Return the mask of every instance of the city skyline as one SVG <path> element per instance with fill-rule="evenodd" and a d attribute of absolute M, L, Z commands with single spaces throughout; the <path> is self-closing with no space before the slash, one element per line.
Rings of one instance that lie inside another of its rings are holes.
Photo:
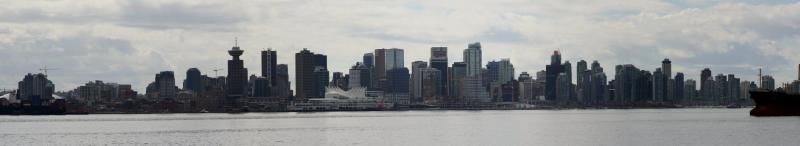
<path fill-rule="evenodd" d="M 28 73 L 36 73 L 44 66 L 56 68 L 48 73 L 58 92 L 70 90 L 91 81 L 99 80 L 133 85 L 134 90 L 142 93 L 154 74 L 163 71 L 174 71 L 176 82 L 185 79 L 183 72 L 190 68 L 198 68 L 203 74 L 212 75 L 215 68 L 227 68 L 225 61 L 230 57 L 226 52 L 233 44 L 233 38 L 239 36 L 245 68 L 250 68 L 250 74 L 260 75 L 260 51 L 264 48 L 272 48 L 277 51 L 278 64 L 288 64 L 290 80 L 294 83 L 294 54 L 304 47 L 316 53 L 329 55 L 329 72 L 345 72 L 367 52 L 380 48 L 400 48 L 405 50 L 404 64 L 408 69 L 413 61 L 429 61 L 430 47 L 448 47 L 448 59 L 450 63 L 463 60 L 461 51 L 470 43 L 481 42 L 483 51 L 482 64 L 508 57 L 517 70 L 515 77 L 522 72 L 534 73 L 544 69 L 553 50 L 560 50 L 564 61 L 574 62 L 599 60 L 603 68 L 611 69 L 620 64 L 632 64 L 643 70 L 654 71 L 665 57 L 672 61 L 672 73 L 683 72 L 687 79 L 699 79 L 702 68 L 711 68 L 713 77 L 720 73 L 735 74 L 743 80 L 755 81 L 758 67 L 763 66 L 765 74 L 773 75 L 777 84 L 796 80 L 798 59 L 795 54 L 800 54 L 799 41 L 792 34 L 799 32 L 795 27 L 800 17 L 800 3 L 784 2 L 759 3 L 750 1 L 679 3 L 649 1 L 629 6 L 605 6 L 591 5 L 591 9 L 580 11 L 574 9 L 582 5 L 569 2 L 543 2 L 523 3 L 516 7 L 506 4 L 476 2 L 457 6 L 427 2 L 394 2 L 369 10 L 392 7 L 394 12 L 379 11 L 380 18 L 362 16 L 367 20 L 386 21 L 380 24 L 343 22 L 346 18 L 365 14 L 334 7 L 336 3 L 317 2 L 320 8 L 341 11 L 341 15 L 323 14 L 324 10 L 302 13 L 279 9 L 261 11 L 248 6 L 221 3 L 150 2 L 108 3 L 84 4 L 77 11 L 66 8 L 39 9 L 36 3 L 60 3 L 54 2 L 11 3 L 4 4 L 0 18 L 0 51 L 8 52 L 1 54 L 0 88 L 14 89 L 20 77 Z M 141 11 L 169 10 L 179 11 L 173 16 L 140 16 L 127 14 L 153 14 Z M 177 15 L 194 16 L 163 23 L 152 23 L 153 19 L 183 18 Z M 112 13 L 90 18 L 88 8 Z M 736 17 L 726 16 L 727 10 L 754 14 Z M 543 7 L 548 5 L 556 7 L 540 10 L 523 10 L 524 6 Z M 469 9 L 478 5 L 487 5 L 480 8 L 485 14 L 477 15 Z M 298 18 L 270 17 L 265 16 L 297 14 Z M 562 19 L 547 18 L 557 12 L 564 12 Z M 213 5 L 223 9 L 214 11 L 202 6 Z M 426 22 L 407 26 L 398 25 L 412 22 Z M 749 26 L 752 23 L 772 24 L 766 26 Z M 329 28 L 317 25 L 327 22 L 333 25 Z M 302 19 L 313 20 L 308 24 L 300 24 Z M 126 13 L 142 7 L 140 13 Z M 609 78 L 614 76 L 614 71 L 606 71 Z M 258 22 L 277 22 L 261 26 Z M 320 16 L 333 17 L 329 19 L 314 19 Z M 487 24 L 486 20 L 496 20 L 495 24 Z M 245 14 L 237 13 L 238 8 L 245 10 Z M 302 5 L 287 1 L 285 5 Z M 345 1 L 340 4 L 364 3 Z M 208 19 L 197 18 L 207 13 Z M 425 17 L 403 18 L 408 15 Z M 355 9 L 368 9 L 357 5 Z M 429 19 L 442 19 L 428 23 Z M 714 11 L 724 15 L 712 15 Z M 670 24 L 657 24 L 663 21 Z"/>

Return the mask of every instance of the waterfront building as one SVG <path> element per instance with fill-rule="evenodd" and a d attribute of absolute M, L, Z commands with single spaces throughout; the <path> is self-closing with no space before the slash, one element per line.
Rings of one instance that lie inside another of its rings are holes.
<path fill-rule="evenodd" d="M 386 76 L 387 78 L 385 84 L 386 88 L 384 90 L 384 95 L 388 101 L 397 105 L 410 105 L 409 79 L 410 75 L 407 68 L 401 67 L 403 68 L 395 68 L 387 72 Z"/>
<path fill-rule="evenodd" d="M 193 92 L 198 93 L 203 91 L 202 76 L 200 71 L 196 68 L 191 68 L 187 70 L 186 74 L 186 78 L 183 83 L 183 89 L 189 91 Z"/>
<path fill-rule="evenodd" d="M 482 63 L 482 55 L 481 44 L 478 42 L 474 42 L 476 43 L 469 44 L 467 49 L 464 50 L 463 57 L 464 61 L 463 62 L 467 65 L 466 70 L 467 76 L 470 77 L 479 77 L 481 73 Z"/>
<path fill-rule="evenodd" d="M 275 83 L 273 83 L 276 79 L 277 69 L 276 71 L 277 63 L 277 52 L 275 51 L 270 48 L 267 50 L 261 51 L 261 77 L 264 77 L 268 79 L 270 83 L 268 84 L 272 85 Z"/>
<path fill-rule="evenodd" d="M 425 75 L 421 72 L 423 68 L 428 68 L 427 62 L 421 61 L 414 61 L 411 66 L 412 70 L 411 77 L 411 86 L 410 90 L 411 94 L 411 102 L 415 104 L 421 103 L 423 100 L 423 89 L 422 91 L 423 85 L 423 75 Z"/>
<path fill-rule="evenodd" d="M 227 94 L 226 93 L 226 97 L 225 105 L 230 106 L 238 106 L 238 100 L 246 95 L 248 81 L 247 77 L 249 71 L 244 66 L 243 60 L 240 59 L 240 57 L 244 51 L 240 49 L 237 43 L 227 52 L 232 56 L 232 60 L 228 60 L 228 69 L 227 67 L 228 74 L 226 83 L 227 85 L 225 89 Z"/>
<path fill-rule="evenodd" d="M 444 97 L 448 96 L 448 74 L 449 76 L 448 67 L 448 56 L 447 47 L 431 47 L 430 62 L 430 67 L 436 69 L 440 71 L 439 83 L 436 83 L 439 85 L 436 93 L 439 94 L 436 96 Z"/>
<path fill-rule="evenodd" d="M 47 77 L 47 75 L 39 73 L 40 74 L 29 74 L 24 77 L 22 81 L 18 82 L 18 88 L 16 100 L 22 101 L 20 102 L 24 103 L 28 103 L 32 106 L 46 106 L 51 100 L 55 99 L 53 95 L 55 86 Z"/>
<path fill-rule="evenodd" d="M 315 54 L 307 49 L 305 48 L 297 53 L 295 58 L 296 72 L 296 88 L 297 92 L 295 96 L 297 98 L 294 100 L 306 100 L 312 98 L 322 98 L 324 94 L 325 87 L 327 87 L 328 83 L 327 56 L 320 54 Z"/>
<path fill-rule="evenodd" d="M 553 101 L 558 99 L 558 97 L 563 97 L 569 98 L 569 95 L 563 95 L 568 93 L 567 91 L 570 86 L 565 83 L 570 82 L 571 86 L 571 72 L 568 73 L 568 71 L 571 67 L 567 63 L 561 64 L 561 55 L 558 51 L 554 51 L 553 55 L 551 56 L 551 60 L 550 64 L 546 66 L 545 83 L 545 96 L 546 100 L 550 100 Z M 563 80 L 559 85 L 559 77 L 561 73 L 565 73 Z M 561 96 L 559 96 L 558 91 L 564 91 Z"/>
<path fill-rule="evenodd" d="M 461 94 L 463 90 L 463 83 L 464 77 L 465 79 L 467 75 L 466 72 L 466 67 L 467 67 L 466 63 L 462 62 L 454 62 L 448 73 L 451 75 L 447 76 L 450 78 L 448 82 L 449 84 L 449 93 L 447 97 L 451 99 L 448 100 L 449 103 L 464 102 L 463 95 Z"/>

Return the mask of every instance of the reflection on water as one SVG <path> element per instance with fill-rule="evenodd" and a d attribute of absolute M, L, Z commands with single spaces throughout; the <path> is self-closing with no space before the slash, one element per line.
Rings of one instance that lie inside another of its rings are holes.
<path fill-rule="evenodd" d="M 282 145 L 796 145 L 800 140 L 795 136 L 800 135 L 800 117 L 755 118 L 748 116 L 746 109 L 644 109 L 640 110 L 573 110 L 551 111 L 434 111 L 287 113 L 212 114 L 111 115 L 24 116 L 0 116 L 0 137 L 5 145 L 39 145 L 54 144 L 77 145 Z"/>

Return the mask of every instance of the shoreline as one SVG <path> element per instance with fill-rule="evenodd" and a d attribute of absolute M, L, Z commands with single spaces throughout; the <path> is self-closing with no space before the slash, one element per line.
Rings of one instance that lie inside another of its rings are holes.
<path fill-rule="evenodd" d="M 384 112 L 382 111 L 391 112 L 416 111 L 522 111 L 529 110 L 552 111 L 575 110 L 628 110 L 651 109 L 748 109 L 753 108 L 748 106 L 737 108 L 728 108 L 724 106 L 697 106 L 693 107 L 647 107 L 625 108 L 537 108 L 503 109 L 466 109 L 450 108 L 452 109 L 444 108 L 416 109 L 407 109 L 385 110 L 338 110 L 316 111 L 274 111 L 252 112 L 166 112 L 160 113 L 156 112 L 140 113 L 114 112 L 106 112 L 82 113 L 50 114 L 53 115 L 135 115 L 139 114 L 143 115 L 156 114 L 202 114 L 206 113 L 215 114 L 237 114 L 260 113 L 316 113 L 339 112 Z M 10 114 L 3 114 L 2 116 L 48 116 L 46 115 L 42 115 Z"/>

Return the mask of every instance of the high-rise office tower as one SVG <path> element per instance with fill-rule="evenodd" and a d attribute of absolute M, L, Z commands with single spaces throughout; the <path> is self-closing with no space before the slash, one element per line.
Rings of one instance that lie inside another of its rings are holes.
<path fill-rule="evenodd" d="M 395 68 L 387 71 L 386 75 L 386 87 L 384 91 L 385 95 L 389 102 L 399 105 L 410 105 L 409 92 L 409 73 L 408 69 L 403 67 L 404 68 Z"/>
<path fill-rule="evenodd" d="M 523 72 L 519 75 L 518 79 L 519 85 L 518 84 L 519 89 L 518 89 L 520 101 L 523 102 L 531 101 L 536 100 L 535 98 L 536 96 L 534 92 L 535 92 L 535 81 L 532 76 L 528 73 L 527 72 Z"/>
<path fill-rule="evenodd" d="M 325 85 L 327 85 L 327 56 L 319 54 L 315 54 L 307 49 L 305 48 L 295 55 L 296 75 L 296 100 L 306 100 L 312 98 L 322 98 L 324 95 Z"/>
<path fill-rule="evenodd" d="M 386 76 L 386 72 L 392 69 L 399 68 L 404 68 L 404 50 L 396 48 L 390 49 L 376 49 L 374 53 L 374 62 L 375 66 L 373 69 L 374 74 L 374 79 L 372 83 L 374 88 L 386 91 L 386 87 L 384 85 L 387 79 Z"/>
<path fill-rule="evenodd" d="M 448 97 L 452 97 L 451 98 L 450 102 L 461 102 L 465 101 L 460 97 L 464 96 L 461 93 L 463 86 L 462 82 L 463 80 L 466 76 L 467 75 L 466 70 L 467 65 L 463 62 L 454 62 L 450 70 L 449 74 L 449 92 Z"/>
<path fill-rule="evenodd" d="M 272 93 L 271 91 L 272 96 L 273 96 L 285 99 L 291 96 L 292 93 L 290 88 L 291 84 L 289 81 L 288 66 L 289 65 L 283 64 L 278 64 L 275 69 L 276 71 L 276 80 L 272 82 L 275 84 L 272 87 Z"/>
<path fill-rule="evenodd" d="M 363 56 L 362 62 L 365 66 L 369 67 L 373 67 L 374 65 L 374 63 L 375 57 L 373 53 L 365 53 Z"/>
<path fill-rule="evenodd" d="M 276 77 L 275 77 L 277 73 L 275 69 L 277 66 L 277 54 L 275 50 L 269 49 L 261 52 L 261 67 L 262 75 L 260 76 L 267 78 L 269 81 L 271 86 L 273 83 L 276 79 Z"/>
<path fill-rule="evenodd" d="M 423 98 L 423 89 L 422 91 L 423 85 L 423 76 L 422 69 L 428 68 L 428 66 L 427 62 L 421 61 L 413 61 L 411 67 L 412 68 L 411 75 L 411 87 L 410 89 L 411 95 L 410 99 L 412 103 L 421 103 Z"/>
<path fill-rule="evenodd" d="M 195 68 L 191 68 L 187 70 L 186 74 L 186 78 L 183 83 L 183 89 L 197 93 L 202 92 L 204 87 L 203 82 L 203 78 L 199 69 Z"/>
<path fill-rule="evenodd" d="M 330 74 L 326 66 L 323 66 L 319 65 L 314 67 L 314 74 L 316 77 L 315 82 L 317 82 L 317 84 L 315 87 L 316 94 L 315 92 L 311 97 L 314 98 L 324 98 L 325 93 L 326 89 L 330 84 Z"/>
<path fill-rule="evenodd" d="M 385 52 L 385 71 L 398 68 L 404 68 L 404 49 L 392 48 L 391 49 L 387 49 Z"/>
<path fill-rule="evenodd" d="M 467 67 L 467 76 L 473 77 L 474 76 L 480 76 L 481 72 L 482 64 L 482 54 L 481 45 L 479 42 L 475 42 L 477 43 L 469 44 L 467 49 L 465 50 L 464 51 L 464 63 L 466 63 Z"/>
<path fill-rule="evenodd" d="M 243 60 L 239 58 L 243 53 L 244 51 L 240 49 L 240 47 L 236 43 L 228 53 L 232 56 L 232 60 L 228 60 L 228 75 L 226 83 L 227 85 L 226 91 L 227 95 L 226 101 L 226 105 L 233 106 L 237 105 L 236 101 L 240 98 L 245 96 L 247 84 L 249 83 L 247 78 L 248 72 L 246 68 L 244 68 Z"/>
<path fill-rule="evenodd" d="M 482 76 L 482 54 L 481 45 L 479 42 L 468 44 L 468 48 L 464 50 L 463 54 L 464 62 L 466 66 L 466 77 L 462 81 L 462 85 L 461 94 L 467 102 L 478 103 L 483 103 L 491 101 L 491 97 L 486 90 Z"/>
<path fill-rule="evenodd" d="M 671 62 L 668 58 L 665 58 L 662 62 L 662 71 L 664 74 L 668 79 L 672 77 Z"/>
<path fill-rule="evenodd" d="M 437 96 L 448 96 L 447 88 L 448 84 L 448 56 L 447 47 L 432 47 L 431 50 L 430 67 L 436 69 L 440 71 L 440 76 L 439 78 L 441 79 L 439 85 L 437 93 L 442 94 Z"/>
<path fill-rule="evenodd" d="M 380 90 L 384 89 L 383 88 L 381 82 L 381 80 L 385 80 L 386 74 L 386 49 L 375 49 L 374 54 L 374 58 L 373 64 L 374 62 L 374 66 L 372 69 L 373 71 L 372 88 Z"/>
<path fill-rule="evenodd" d="M 416 79 L 419 81 L 419 90 L 421 94 L 422 101 L 429 103 L 433 103 L 441 101 L 443 96 L 438 87 L 442 86 L 440 81 L 441 73 L 438 69 L 428 67 L 419 69 L 419 78 Z"/>
<path fill-rule="evenodd" d="M 370 75 L 371 73 L 369 67 L 364 64 L 360 62 L 357 62 L 349 71 L 349 82 L 348 86 L 351 88 L 364 87 L 369 87 L 371 81 L 371 77 Z"/>
<path fill-rule="evenodd" d="M 565 67 L 561 64 L 561 55 L 558 51 L 554 51 L 553 55 L 551 57 L 551 62 L 550 64 L 546 66 L 546 73 L 545 78 L 546 76 L 545 87 L 545 99 L 548 100 L 556 100 L 557 98 L 557 87 L 556 85 L 559 74 L 564 72 Z"/>
<path fill-rule="evenodd" d="M 587 63 L 585 60 L 581 60 L 577 62 L 576 71 L 576 88 L 577 94 L 576 94 L 578 101 L 585 101 L 589 95 L 590 90 L 589 89 L 589 83 L 588 83 L 590 79 L 591 73 L 589 72 Z"/>

